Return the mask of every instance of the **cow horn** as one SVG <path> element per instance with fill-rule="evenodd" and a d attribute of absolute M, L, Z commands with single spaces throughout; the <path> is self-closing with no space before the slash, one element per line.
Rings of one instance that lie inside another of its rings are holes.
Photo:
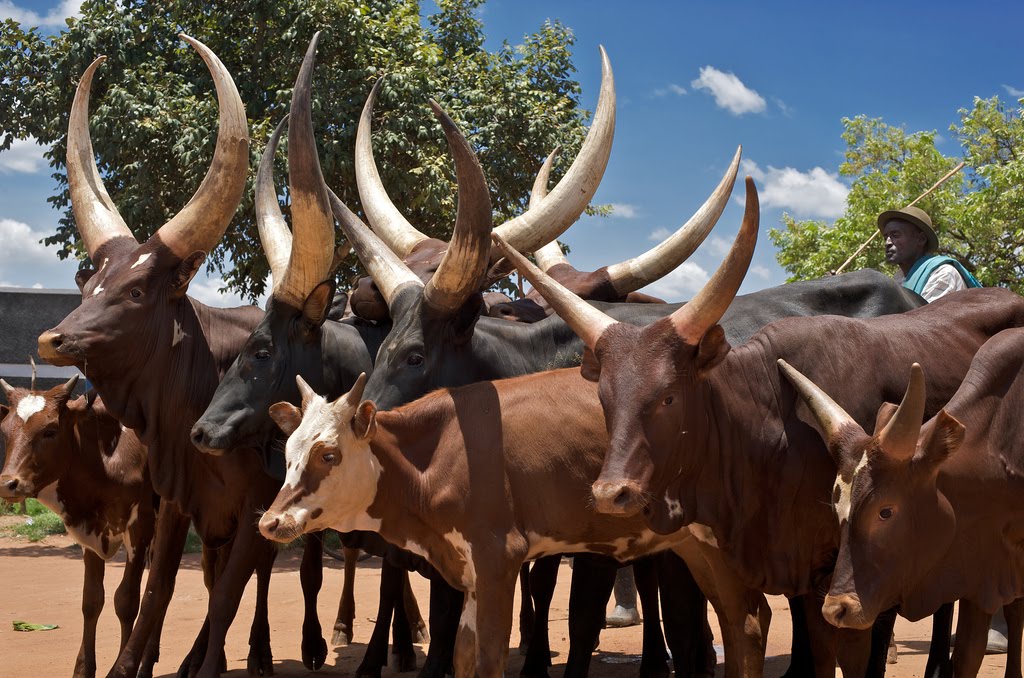
<path fill-rule="evenodd" d="M 780 358 L 777 362 L 783 373 L 801 396 L 817 420 L 824 434 L 825 439 L 827 444 L 846 427 L 851 426 L 859 427 L 850 415 L 819 387 L 799 371 Z"/>
<path fill-rule="evenodd" d="M 355 171 L 358 190 L 367 220 L 375 232 L 399 257 L 404 259 L 418 243 L 429 238 L 409 223 L 390 199 L 384 187 L 375 163 L 372 146 L 371 132 L 372 114 L 376 98 L 383 79 L 381 77 L 374 85 L 365 103 L 358 123 L 355 150 Z"/>
<path fill-rule="evenodd" d="M 555 158 L 560 152 L 560 147 L 556 147 L 543 163 L 538 173 L 532 188 L 529 206 L 531 208 L 538 206 L 548 194 L 548 185 L 550 174 Z M 540 270 L 547 272 L 553 265 L 569 263 L 556 239 L 535 250 L 534 257 Z"/>
<path fill-rule="evenodd" d="M 219 110 L 219 125 L 217 142 L 210 168 L 193 197 L 174 217 L 160 228 L 153 236 L 182 258 L 197 250 L 208 252 L 214 248 L 227 228 L 240 202 L 247 178 L 249 158 L 249 139 L 245 109 L 231 76 L 219 58 L 204 44 L 184 34 L 179 36 L 198 51 L 211 73 L 217 93 Z"/>
<path fill-rule="evenodd" d="M 619 296 L 624 296 L 661 278 L 676 268 L 690 256 L 706 238 L 717 222 L 727 204 L 732 191 L 739 167 L 742 148 L 739 146 L 728 169 L 717 187 L 697 212 L 678 230 L 657 246 L 634 258 L 607 267 L 607 274 L 611 284 Z"/>
<path fill-rule="evenodd" d="M 66 382 L 56 389 L 58 398 L 61 400 L 66 402 L 72 394 L 79 380 L 80 375 L 75 374 Z"/>
<path fill-rule="evenodd" d="M 468 142 L 451 119 L 434 100 L 430 100 L 430 106 L 441 124 L 455 162 L 458 188 L 457 216 L 451 241 L 438 267 L 424 289 L 424 300 L 430 308 L 443 314 L 451 314 L 458 310 L 470 295 L 478 289 L 489 262 L 491 245 L 489 239 L 493 226 L 491 205 L 487 181 L 480 163 Z"/>
<path fill-rule="evenodd" d="M 9 404 L 12 402 L 12 396 L 14 389 L 11 385 L 4 380 L 0 378 L 0 389 L 2 389 L 6 397 Z"/>
<path fill-rule="evenodd" d="M 911 459 L 916 451 L 918 439 L 924 418 L 926 397 L 923 371 L 919 363 L 914 363 L 911 368 L 910 380 L 904 398 L 894 414 L 878 435 L 879 445 L 886 455 L 902 461 Z"/>
<path fill-rule="evenodd" d="M 67 172 L 71 201 L 76 223 L 86 251 L 97 266 L 95 259 L 100 248 L 109 241 L 119 237 L 135 238 L 119 214 L 104 186 L 97 167 L 89 130 L 89 101 L 92 79 L 97 68 L 107 59 L 103 55 L 94 60 L 84 73 L 76 91 L 70 114 L 67 144 Z"/>
<path fill-rule="evenodd" d="M 328 194 L 334 215 L 367 272 L 371 277 L 384 298 L 389 308 L 401 289 L 408 285 L 423 287 L 423 283 L 387 245 L 362 222 L 340 199 L 329 187 Z"/>
<path fill-rule="evenodd" d="M 590 349 L 594 349 L 600 337 L 606 329 L 617 321 L 590 305 L 535 266 L 496 233 L 492 237 L 494 242 L 502 252 L 531 283 L 548 302 L 555 311 L 576 333 Z"/>
<path fill-rule="evenodd" d="M 367 376 L 365 372 L 362 372 L 357 379 L 348 393 L 344 396 L 344 402 L 351 407 L 357 407 L 362 400 L 362 398 L 367 381 Z"/>
<path fill-rule="evenodd" d="M 296 383 L 300 392 L 302 409 L 304 410 L 308 405 L 317 395 L 316 393 L 303 378 L 300 374 L 296 374 Z"/>
<path fill-rule="evenodd" d="M 739 289 L 750 263 L 756 243 L 759 225 L 759 207 L 757 191 L 752 178 L 746 177 L 746 206 L 743 220 L 735 241 L 725 259 L 713 276 L 693 299 L 669 316 L 679 336 L 690 345 L 697 345 L 705 333 L 720 320 Z"/>
<path fill-rule="evenodd" d="M 329 275 L 334 252 L 334 224 L 318 157 L 311 116 L 311 81 L 319 35 L 318 31 L 310 42 L 295 83 L 289 118 L 289 190 L 292 206 L 293 239 L 289 261 L 279 284 L 275 280 L 274 295 L 297 308 L 301 307 L 309 293 Z"/>
<path fill-rule="evenodd" d="M 614 134 L 615 116 L 615 99 L 614 78 L 610 62 L 605 51 L 601 46 L 602 72 L 602 83 L 597 107 L 591 127 L 576 158 L 561 180 L 539 205 L 530 207 L 526 212 L 496 227 L 495 231 L 510 245 L 521 252 L 531 252 L 554 240 L 579 218 L 596 192 L 608 162 Z"/>
<path fill-rule="evenodd" d="M 273 294 L 275 295 L 287 269 L 292 245 L 292 235 L 284 219 L 278 200 L 273 177 L 273 164 L 280 136 L 288 119 L 286 115 L 277 125 L 262 155 L 255 181 L 255 214 L 259 237 L 268 261 L 273 281 Z"/>

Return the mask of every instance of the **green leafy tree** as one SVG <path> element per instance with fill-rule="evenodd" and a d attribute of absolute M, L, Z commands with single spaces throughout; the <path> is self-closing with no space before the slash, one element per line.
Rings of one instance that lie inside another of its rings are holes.
<path fill-rule="evenodd" d="M 972 107 L 959 110 L 960 122 L 951 126 L 961 145 L 963 157 L 945 156 L 936 147 L 936 132 L 909 132 L 863 116 L 842 120 L 847 151 L 839 173 L 852 181 L 845 214 L 831 224 L 815 220 L 798 221 L 784 214 L 782 228 L 769 231 L 769 237 L 778 249 L 777 259 L 794 280 L 815 278 L 837 269 L 875 230 L 879 213 L 907 205 L 963 160 L 967 167 L 917 204 L 929 213 L 939 235 L 940 252 L 956 257 L 986 286 L 1005 286 L 1024 293 L 1024 153 L 1024 108 L 1007 109 L 997 98 L 975 100 Z M 890 267 L 884 262 L 884 248 L 879 237 L 850 263 L 847 270 Z"/>
<path fill-rule="evenodd" d="M 354 175 L 353 150 L 357 118 L 373 82 L 384 76 L 374 124 L 375 157 L 392 199 L 414 225 L 429 235 L 448 239 L 456 210 L 455 176 L 442 133 L 426 102 L 434 97 L 460 125 L 478 152 L 489 181 L 497 221 L 524 210 L 532 180 L 542 160 L 557 145 L 573 155 L 584 138 L 587 113 L 580 108 L 571 51 L 574 39 L 568 27 L 549 21 L 519 44 L 488 51 L 475 11 L 483 0 L 440 0 L 437 13 L 422 21 L 418 0 L 258 0 L 206 1 L 91 0 L 82 4 L 82 16 L 52 38 L 7 19 L 0 29 L 0 62 L 8 65 L 0 79 L 0 152 L 16 138 L 33 137 L 50 146 L 48 154 L 58 189 L 49 200 L 66 214 L 47 243 L 61 246 L 60 257 L 84 256 L 70 209 L 64 164 L 67 120 L 77 81 L 96 55 L 109 57 L 94 80 L 90 119 L 94 149 L 109 192 L 138 239 L 146 238 L 186 203 L 206 171 L 216 140 L 217 110 L 211 80 L 200 58 L 178 36 L 182 31 L 199 39 L 217 53 L 234 77 L 246 107 L 253 144 L 249 190 L 209 266 L 223 275 L 229 287 L 253 298 L 264 291 L 268 269 L 259 243 L 252 207 L 252 181 L 257 161 L 274 126 L 288 110 L 292 85 L 306 47 L 315 31 L 322 31 L 314 80 L 314 121 L 326 182 L 354 209 L 360 208 Z M 338 272 L 342 281 L 353 277 L 357 263 L 352 257 Z M 283 196 L 286 173 L 282 152 L 277 177 Z"/>

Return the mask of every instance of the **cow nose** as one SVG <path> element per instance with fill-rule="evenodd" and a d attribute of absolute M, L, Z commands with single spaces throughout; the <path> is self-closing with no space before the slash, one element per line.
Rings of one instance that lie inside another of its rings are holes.
<path fill-rule="evenodd" d="M 864 613 L 859 597 L 854 594 L 841 594 L 839 595 L 827 595 L 822 608 L 822 613 L 826 620 L 834 626 L 841 628 L 864 628 Z"/>
<path fill-rule="evenodd" d="M 267 537 L 270 538 L 280 525 L 280 516 L 273 516 L 266 512 L 259 522 L 259 528 L 262 534 Z"/>
<path fill-rule="evenodd" d="M 13 497 L 17 493 L 19 486 L 19 479 L 12 476 L 0 476 L 0 486 L 7 495 Z"/>
<path fill-rule="evenodd" d="M 630 481 L 616 482 L 597 481 L 592 485 L 592 492 L 595 503 L 595 509 L 600 513 L 629 517 L 638 513 L 643 507 L 642 495 L 636 485 Z"/>
<path fill-rule="evenodd" d="M 221 456 L 224 452 L 223 448 L 217 447 L 213 441 L 214 437 L 208 426 L 202 422 L 197 422 L 192 428 L 190 437 L 194 446 L 202 452 L 215 456 Z"/>
<path fill-rule="evenodd" d="M 44 358 L 49 354 L 56 352 L 63 344 L 64 340 L 63 334 L 52 331 L 47 331 L 38 336 L 38 353 Z"/>

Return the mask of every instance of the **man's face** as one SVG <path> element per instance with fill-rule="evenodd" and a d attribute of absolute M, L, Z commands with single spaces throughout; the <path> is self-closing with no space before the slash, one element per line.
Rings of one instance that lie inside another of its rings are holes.
<path fill-rule="evenodd" d="M 885 251 L 886 259 L 889 263 L 897 265 L 909 265 L 924 255 L 927 242 L 927 238 L 921 230 L 912 224 L 899 220 L 892 220 L 887 223 L 883 230 L 885 241 Z"/>

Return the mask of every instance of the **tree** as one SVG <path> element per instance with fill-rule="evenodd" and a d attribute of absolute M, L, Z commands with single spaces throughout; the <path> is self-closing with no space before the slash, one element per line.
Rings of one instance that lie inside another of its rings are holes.
<path fill-rule="evenodd" d="M 830 225 L 819 220 L 798 221 L 784 214 L 782 229 L 770 229 L 769 236 L 778 249 L 777 259 L 794 280 L 818 277 L 838 268 L 877 228 L 876 219 L 882 211 L 901 208 L 921 194 L 963 159 L 967 167 L 918 204 L 930 214 L 939 234 L 940 252 L 956 257 L 986 286 L 1004 286 L 1024 293 L 1024 108 L 1007 109 L 996 96 L 990 99 L 975 98 L 972 107 L 959 110 L 960 122 L 951 126 L 963 149 L 963 158 L 943 155 L 937 148 L 935 131 L 909 134 L 904 130 L 864 116 L 843 120 L 847 150 L 839 174 L 853 179 L 845 214 Z M 884 266 L 884 250 L 878 238 L 849 265 L 848 270 Z"/>
<path fill-rule="evenodd" d="M 84 256 L 71 213 L 64 167 L 67 119 L 77 80 L 96 55 L 108 56 L 93 85 L 91 120 L 92 139 L 105 184 L 125 220 L 139 239 L 147 237 L 187 202 L 208 167 L 216 140 L 216 100 L 208 73 L 199 57 L 177 36 L 182 31 L 208 44 L 232 73 L 246 107 L 250 127 L 252 159 L 248 190 L 224 240 L 210 259 L 210 267 L 223 275 L 229 287 L 253 298 L 264 291 L 268 268 L 259 243 L 252 207 L 252 181 L 258 159 L 274 126 L 288 110 L 292 85 L 310 37 L 322 30 L 314 82 L 314 121 L 326 182 L 354 209 L 360 208 L 354 177 L 353 151 L 357 117 L 374 81 L 384 75 L 374 122 L 374 152 L 389 195 L 410 221 L 426 234 L 447 239 L 454 221 L 457 194 L 454 172 L 440 128 L 426 103 L 433 96 L 459 124 L 478 152 L 491 187 L 496 221 L 523 211 L 536 169 L 556 144 L 573 154 L 584 138 L 587 113 L 580 109 L 571 52 L 573 33 L 557 22 L 547 22 L 520 44 L 488 52 L 475 11 L 484 0 L 443 0 L 424 26 L 418 0 L 239 0 L 196 3 L 178 0 L 156 3 L 139 0 L 94 0 L 83 3 L 82 17 L 51 38 L 7 20 L 0 29 L 0 62 L 10 66 L 0 80 L 0 114 L 4 121 L 0 152 L 15 138 L 33 137 L 46 145 L 58 190 L 49 200 L 66 214 L 47 243 L 60 245 L 60 257 Z M 357 262 L 351 257 L 339 273 L 341 279 L 352 278 Z M 286 202 L 284 153 L 276 175 Z"/>

